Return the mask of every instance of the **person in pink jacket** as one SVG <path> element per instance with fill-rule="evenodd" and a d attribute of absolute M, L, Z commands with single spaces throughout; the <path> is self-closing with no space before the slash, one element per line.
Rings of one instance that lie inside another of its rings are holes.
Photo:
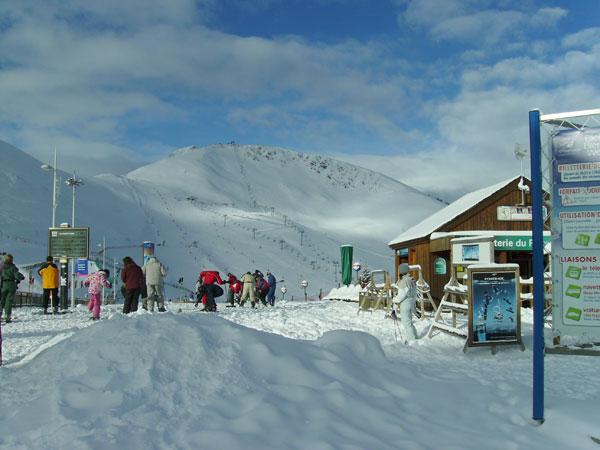
<path fill-rule="evenodd" d="M 92 313 L 92 319 L 97 321 L 100 317 L 101 297 L 102 287 L 111 288 L 112 286 L 108 280 L 109 272 L 106 268 L 93 273 L 85 280 L 84 284 L 88 289 L 89 299 L 88 308 Z"/>

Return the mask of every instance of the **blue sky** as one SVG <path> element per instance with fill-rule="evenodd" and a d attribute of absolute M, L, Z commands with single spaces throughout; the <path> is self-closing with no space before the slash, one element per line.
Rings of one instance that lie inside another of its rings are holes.
<path fill-rule="evenodd" d="M 548 113 L 600 107 L 598 75 L 600 67 L 600 3 L 595 0 L 562 1 L 508 0 L 107 0 L 100 2 L 75 0 L 0 2 L 0 138 L 46 161 L 56 144 L 66 167 L 87 175 L 105 171 L 122 172 L 158 158 L 178 147 L 231 141 L 278 146 L 333 155 L 371 167 L 424 189 L 464 191 L 512 176 L 519 166 L 512 153 L 516 143 L 527 144 L 527 111 L 536 106 Z"/>

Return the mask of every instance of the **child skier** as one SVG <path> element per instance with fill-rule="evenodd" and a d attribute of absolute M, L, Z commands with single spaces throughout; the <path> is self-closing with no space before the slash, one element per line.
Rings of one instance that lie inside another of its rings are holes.
<path fill-rule="evenodd" d="M 100 318 L 101 298 L 102 287 L 111 288 L 112 286 L 108 280 L 109 272 L 107 269 L 102 269 L 92 274 L 85 280 L 84 284 L 88 289 L 89 299 L 88 308 L 92 313 L 92 319 L 97 320 Z"/>

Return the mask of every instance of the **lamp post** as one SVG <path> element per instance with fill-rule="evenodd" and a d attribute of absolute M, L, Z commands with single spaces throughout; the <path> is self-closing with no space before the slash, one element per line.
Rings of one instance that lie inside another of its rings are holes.
<path fill-rule="evenodd" d="M 75 172 L 72 177 L 68 178 L 65 182 L 66 184 L 72 188 L 72 217 L 71 226 L 75 228 L 75 204 L 76 192 L 76 188 L 84 184 L 82 179 L 77 178 L 75 174 Z"/>
<path fill-rule="evenodd" d="M 57 196 L 57 152 L 55 147 L 54 152 L 54 165 L 44 164 L 40 167 L 44 170 L 53 172 L 53 185 L 52 208 L 52 228 L 56 228 L 56 218 Z"/>
<path fill-rule="evenodd" d="M 335 281 L 336 285 L 338 281 L 338 268 L 339 262 L 337 261 L 333 261 L 334 269 Z"/>
<path fill-rule="evenodd" d="M 74 172 L 73 176 L 66 180 L 66 184 L 72 188 L 72 216 L 71 227 L 75 228 L 75 209 L 76 187 L 77 187 L 83 184 L 82 180 L 76 177 Z M 71 291 L 71 307 L 75 308 L 75 291 L 74 268 L 75 260 L 71 258 L 70 265 Z"/>
<path fill-rule="evenodd" d="M 308 281 L 306 280 L 302 280 L 300 284 L 301 287 L 303 288 L 304 292 L 305 301 L 307 301 L 307 292 L 306 290 L 308 286 Z"/>
<path fill-rule="evenodd" d="M 282 301 L 286 300 L 285 299 L 285 295 L 287 291 L 287 290 L 286 286 L 282 286 L 281 288 L 282 296 Z"/>
<path fill-rule="evenodd" d="M 113 259 L 113 304 L 117 305 L 116 304 L 116 289 L 117 281 L 116 275 L 117 263 L 115 259 Z"/>
<path fill-rule="evenodd" d="M 106 268 L 105 267 L 106 261 L 105 251 L 106 253 L 106 240 L 104 235 L 103 238 L 102 244 L 98 243 L 96 247 L 102 247 L 102 269 Z M 104 303 L 105 299 L 105 291 L 103 286 L 102 288 L 102 303 Z"/>

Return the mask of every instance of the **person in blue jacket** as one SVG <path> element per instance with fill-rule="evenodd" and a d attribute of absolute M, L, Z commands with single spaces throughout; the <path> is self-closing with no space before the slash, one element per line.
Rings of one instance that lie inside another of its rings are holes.
<path fill-rule="evenodd" d="M 269 283 L 270 287 L 267 296 L 267 302 L 272 306 L 274 306 L 275 299 L 276 285 L 276 279 L 273 274 L 269 271 L 267 271 L 267 282 Z"/>

